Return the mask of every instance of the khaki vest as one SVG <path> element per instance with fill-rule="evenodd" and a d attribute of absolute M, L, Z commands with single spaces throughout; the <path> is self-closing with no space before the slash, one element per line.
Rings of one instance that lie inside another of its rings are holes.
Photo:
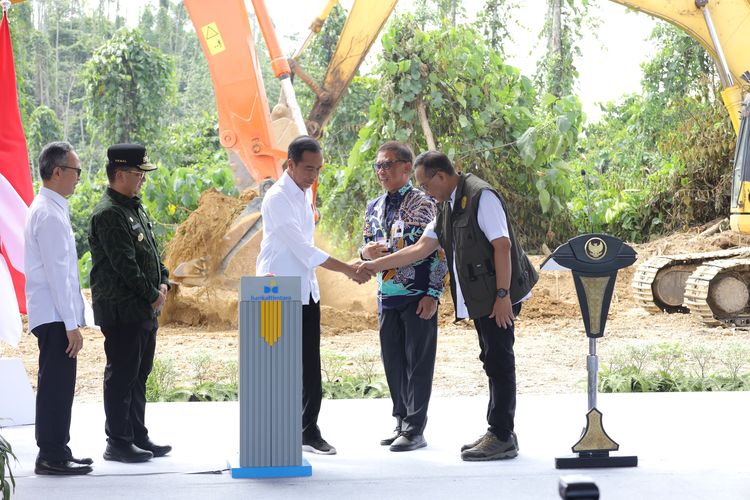
<path fill-rule="evenodd" d="M 505 212 L 511 244 L 511 265 L 512 269 L 509 293 L 512 303 L 516 303 L 526 296 L 538 280 L 538 275 L 515 237 L 510 215 L 502 198 L 488 183 L 470 174 L 459 174 L 453 211 L 448 200 L 439 205 L 436 226 L 436 231 L 440 243 L 446 254 L 451 275 L 451 293 L 455 305 L 456 301 L 455 279 L 458 279 L 471 320 L 490 315 L 495 301 L 497 289 L 495 275 L 493 247 L 480 228 L 477 218 L 479 202 L 483 190 L 488 190 L 498 197 Z M 454 276 L 453 266 L 454 258 L 457 276 Z"/>

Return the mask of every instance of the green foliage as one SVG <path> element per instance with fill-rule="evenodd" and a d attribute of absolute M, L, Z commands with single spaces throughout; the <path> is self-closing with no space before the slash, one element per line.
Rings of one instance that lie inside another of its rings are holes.
<path fill-rule="evenodd" d="M 416 24 L 421 30 L 434 29 L 438 29 L 444 26 L 454 26 L 466 16 L 466 11 L 462 4 L 462 0 L 415 0 L 413 17 Z"/>
<path fill-rule="evenodd" d="M 150 402 L 163 401 L 168 402 L 183 401 L 236 401 L 238 397 L 238 366 L 236 362 L 222 362 L 218 364 L 213 360 L 209 354 L 201 352 L 189 360 L 192 366 L 192 380 L 190 384 L 183 386 L 177 386 L 177 373 L 172 359 L 163 360 L 156 359 L 146 385 L 146 399 Z"/>
<path fill-rule="evenodd" d="M 697 344 L 689 346 L 686 350 L 682 345 L 674 343 L 662 343 L 627 347 L 624 351 L 615 353 L 608 364 L 603 367 L 599 375 L 599 389 L 603 392 L 669 392 L 750 390 L 750 372 L 745 370 L 749 365 L 750 350 L 742 344 L 731 344 L 718 351 L 705 345 Z"/>
<path fill-rule="evenodd" d="M 62 124 L 53 110 L 45 105 L 42 105 L 37 107 L 31 115 L 27 135 L 27 141 L 30 147 L 28 151 L 33 164 L 39 156 L 44 145 L 54 141 L 58 141 L 63 137 Z"/>
<path fill-rule="evenodd" d="M 138 30 L 119 29 L 113 38 L 95 51 L 86 66 L 83 76 L 86 88 L 85 101 L 89 124 L 102 143 L 140 142 L 148 145 L 159 132 L 159 120 L 164 106 L 174 92 L 174 67 L 170 58 L 157 49 L 148 45 Z"/>
<path fill-rule="evenodd" d="M 92 266 L 92 260 L 90 251 L 86 251 L 78 260 L 78 264 L 79 278 L 81 288 L 90 288 L 90 274 Z"/>
<path fill-rule="evenodd" d="M 96 205 L 106 189 L 107 183 L 105 170 L 101 169 L 97 174 L 92 177 L 83 173 L 80 181 L 77 185 L 74 194 L 68 198 L 71 223 L 76 243 L 77 254 L 82 257 L 90 250 L 88 239 L 89 227 L 91 216 Z"/>
<path fill-rule="evenodd" d="M 324 351 L 321 356 L 321 364 L 323 376 L 323 392 L 325 397 L 332 399 L 384 398 L 389 396 L 389 391 L 383 377 L 378 376 L 375 371 L 375 365 L 379 357 L 371 353 L 361 353 L 354 358 L 353 362 L 348 362 L 344 356 Z"/>
<path fill-rule="evenodd" d="M 0 435 L 0 493 L 2 493 L 2 500 L 7 500 L 10 498 L 10 494 L 15 491 L 15 479 L 10 464 L 11 464 L 10 459 L 17 461 L 17 457 L 15 455 L 9 442 L 4 437 Z"/>
<path fill-rule="evenodd" d="M 427 150 L 425 130 L 420 124 L 418 109 L 423 106 L 438 148 L 450 155 L 459 170 L 475 173 L 495 186 L 511 206 L 515 219 L 524 222 L 516 226 L 524 243 L 533 248 L 545 240 L 554 225 L 564 238 L 571 227 L 565 211 L 565 202 L 569 193 L 569 169 L 564 161 L 568 151 L 575 145 L 583 118 L 578 100 L 573 97 L 542 96 L 539 101 L 530 80 L 520 75 L 518 70 L 505 64 L 497 52 L 490 48 L 474 26 L 446 27 L 431 32 L 418 29 L 413 18 L 407 15 L 396 18 L 382 38 L 383 53 L 376 71 L 379 91 L 370 109 L 369 122 L 361 131 L 345 165 L 324 172 L 320 191 L 323 201 L 323 226 L 340 240 L 355 248 L 360 238 L 361 218 L 367 199 L 377 195 L 379 190 L 370 167 L 380 143 L 395 139 L 407 143 L 417 152 Z"/>
<path fill-rule="evenodd" d="M 686 34 L 665 25 L 657 28 L 653 36 L 660 48 L 655 59 L 644 65 L 644 95 L 628 95 L 619 104 L 606 104 L 601 122 L 588 127 L 580 145 L 581 155 L 572 162 L 577 170 L 586 170 L 590 184 L 594 230 L 603 231 L 636 242 L 647 240 L 651 236 L 710 221 L 728 214 L 731 182 L 731 163 L 735 142 L 734 133 L 720 99 L 717 77 L 706 52 Z M 576 176 L 569 206 L 578 231 L 588 230 L 586 203 L 582 178 Z"/>
<path fill-rule="evenodd" d="M 160 0 L 157 9 L 150 5 L 144 7 L 139 24 L 139 28 L 148 44 L 171 56 L 174 62 L 176 84 L 178 92 L 174 105 L 166 108 L 163 124 L 181 122 L 215 107 L 214 91 L 207 63 L 183 2 L 168 0 Z"/>
<path fill-rule="evenodd" d="M 575 58 L 581 55 L 580 48 L 577 43 L 581 38 L 585 27 L 584 23 L 594 24 L 587 16 L 588 12 L 588 0 L 547 0 L 548 10 L 545 24 L 540 37 L 546 38 L 547 44 L 547 51 L 539 60 L 535 77 L 535 83 L 538 89 L 558 97 L 573 94 L 578 72 L 575 66 Z"/>
<path fill-rule="evenodd" d="M 231 171 L 228 166 L 204 167 L 197 165 L 188 167 L 181 167 L 170 169 L 163 167 L 149 174 L 144 188 L 143 203 L 155 223 L 154 232 L 160 248 L 164 249 L 164 244 L 171 238 L 177 226 L 185 220 L 197 208 L 201 193 L 210 188 L 214 188 L 225 194 L 237 196 Z"/>
<path fill-rule="evenodd" d="M 507 55 L 506 46 L 512 46 L 513 42 L 513 38 L 510 29 L 512 25 L 511 15 L 513 11 L 519 7 L 519 3 L 515 0 L 485 0 L 484 7 L 477 16 L 477 24 L 489 46 L 503 57 Z"/>

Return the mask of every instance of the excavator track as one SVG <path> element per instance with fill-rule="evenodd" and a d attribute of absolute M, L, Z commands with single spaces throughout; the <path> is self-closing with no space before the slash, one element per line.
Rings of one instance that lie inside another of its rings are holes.
<path fill-rule="evenodd" d="M 750 275 L 750 258 L 734 258 L 707 262 L 699 266 L 687 280 L 685 292 L 685 303 L 692 313 L 697 314 L 707 326 L 723 326 L 745 328 L 750 327 Z"/>
<path fill-rule="evenodd" d="M 633 277 L 632 284 L 636 301 L 640 306 L 650 312 L 686 313 L 690 312 L 690 306 L 685 303 L 685 291 L 688 280 L 696 269 L 704 263 L 742 257 L 750 257 L 750 248 L 734 248 L 712 252 L 689 254 L 655 256 L 648 259 L 636 269 Z"/>

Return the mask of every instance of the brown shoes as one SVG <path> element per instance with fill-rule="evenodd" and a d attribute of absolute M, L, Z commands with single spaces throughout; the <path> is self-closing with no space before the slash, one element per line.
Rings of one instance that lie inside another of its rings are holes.
<path fill-rule="evenodd" d="M 465 461 L 486 461 L 515 458 L 518 454 L 517 436 L 512 432 L 507 440 L 502 441 L 493 433 L 488 430 L 486 434 L 473 443 L 468 444 L 463 446 L 461 450 L 461 458 Z"/>

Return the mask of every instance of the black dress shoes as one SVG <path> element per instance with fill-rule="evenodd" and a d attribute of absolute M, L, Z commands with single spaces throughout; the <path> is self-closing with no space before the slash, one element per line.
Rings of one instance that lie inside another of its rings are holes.
<path fill-rule="evenodd" d="M 393 442 L 389 449 L 394 452 L 412 451 L 427 446 L 427 442 L 421 434 L 420 435 L 412 434 L 408 432 L 402 432 L 400 436 Z"/>
<path fill-rule="evenodd" d="M 169 445 L 157 445 L 147 438 L 147 439 L 143 441 L 138 441 L 134 444 L 139 448 L 152 452 L 153 457 L 161 457 L 169 453 L 173 448 Z"/>
<path fill-rule="evenodd" d="M 54 460 L 37 459 L 35 465 L 35 474 L 40 475 L 83 475 L 92 472 L 90 465 L 84 465 L 76 463 L 70 460 L 52 461 Z"/>
<path fill-rule="evenodd" d="M 381 446 L 388 446 L 392 445 L 394 441 L 400 437 L 401 433 L 401 427 L 396 427 L 394 430 L 392 435 L 388 437 L 381 440 L 380 443 Z"/>
<path fill-rule="evenodd" d="M 122 462 L 127 463 L 136 463 L 148 461 L 155 455 L 150 451 L 144 450 L 132 444 L 125 445 L 108 443 L 103 456 L 105 460 Z"/>

